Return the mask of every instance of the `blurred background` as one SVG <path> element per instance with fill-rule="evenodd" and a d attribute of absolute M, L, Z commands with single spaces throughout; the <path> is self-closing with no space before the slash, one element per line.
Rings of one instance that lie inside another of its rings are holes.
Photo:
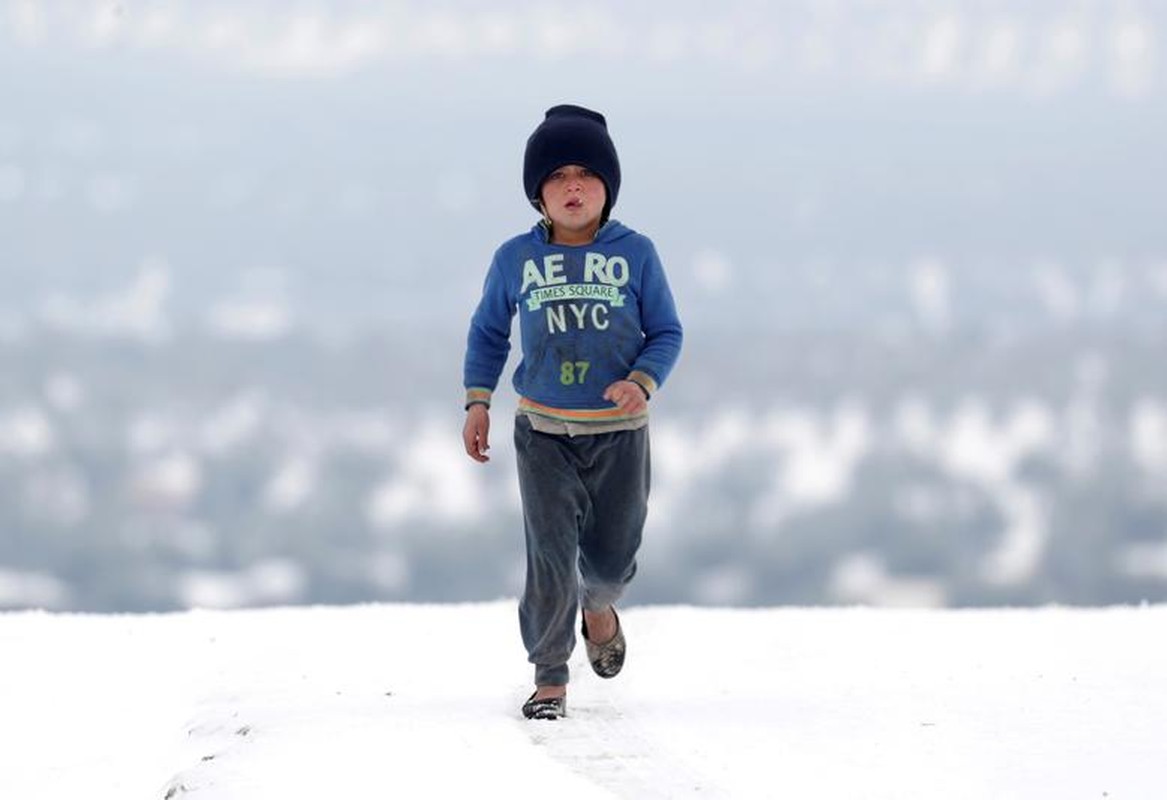
<path fill-rule="evenodd" d="M 632 603 L 967 606 L 1160 602 L 1167 598 L 1167 106 L 1162 2 L 827 2 L 372 2 L 0 0 L 0 608 L 118 611 L 377 601 L 478 601 L 518 595 L 524 565 L 510 432 L 513 392 L 496 397 L 491 464 L 476 465 L 462 453 L 461 363 L 467 325 L 495 246 L 536 222 L 520 188 L 523 143 L 549 105 L 573 101 L 605 112 L 626 176 L 615 216 L 657 242 L 687 330 L 683 359 L 653 405 L 654 496 Z"/>

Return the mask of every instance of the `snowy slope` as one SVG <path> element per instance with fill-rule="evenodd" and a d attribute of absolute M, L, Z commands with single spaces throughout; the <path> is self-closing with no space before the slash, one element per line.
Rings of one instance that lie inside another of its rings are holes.
<path fill-rule="evenodd" d="M 0 615 L 0 798 L 253 800 L 340 797 L 1058 798 L 1163 798 L 1167 790 L 1167 608 L 1014 611 L 736 610 L 631 607 L 622 614 L 631 647 L 625 674 L 607 683 L 591 675 L 577 652 L 567 721 L 528 723 L 516 710 L 530 689 L 512 601 L 468 606 L 389 606 L 194 613 L 149 617 L 87 617 L 27 613 Z"/>

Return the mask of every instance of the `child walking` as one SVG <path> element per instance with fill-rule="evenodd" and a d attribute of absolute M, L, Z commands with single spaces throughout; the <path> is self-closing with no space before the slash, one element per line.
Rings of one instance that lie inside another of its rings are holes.
<path fill-rule="evenodd" d="M 493 257 L 480 301 L 471 321 L 464 367 L 467 415 L 462 436 L 467 454 L 479 463 L 488 461 L 490 400 L 508 356 L 513 315 L 519 314 L 522 356 L 512 380 L 519 397 L 514 434 L 526 543 L 526 582 L 519 608 L 520 632 L 534 670 L 535 691 L 521 708 L 525 718 L 554 719 L 565 715 L 568 661 L 575 645 L 574 625 L 578 608 L 589 662 L 600 677 L 613 678 L 623 667 L 626 643 L 614 605 L 635 574 L 649 491 L 648 401 L 663 384 L 679 355 L 683 331 L 662 266 L 650 239 L 608 217 L 620 191 L 621 174 L 616 152 L 602 114 L 578 106 L 561 104 L 548 110 L 526 144 L 523 181 L 527 198 L 543 218 L 532 229 L 503 243 Z"/>

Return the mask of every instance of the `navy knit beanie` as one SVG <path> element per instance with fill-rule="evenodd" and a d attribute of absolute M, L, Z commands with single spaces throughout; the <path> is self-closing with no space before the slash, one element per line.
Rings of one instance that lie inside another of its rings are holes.
<path fill-rule="evenodd" d="M 605 185 L 607 198 L 601 217 L 605 221 L 616 201 L 620 186 L 621 174 L 616 150 L 607 130 L 604 115 L 576 105 L 558 105 L 547 110 L 545 118 L 528 139 L 525 152 L 523 177 L 526 196 L 535 208 L 539 211 L 541 187 L 551 173 L 562 166 L 576 164 L 586 167 L 598 175 Z"/>

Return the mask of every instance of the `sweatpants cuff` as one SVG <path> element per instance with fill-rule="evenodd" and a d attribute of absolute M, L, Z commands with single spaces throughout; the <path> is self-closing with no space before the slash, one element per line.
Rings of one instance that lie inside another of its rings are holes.
<path fill-rule="evenodd" d="M 625 583 L 611 585 L 587 586 L 582 587 L 580 603 L 582 608 L 588 612 L 597 613 L 605 611 L 622 597 L 627 584 Z M 631 571 L 635 573 L 635 562 Z"/>
<path fill-rule="evenodd" d="M 567 663 L 556 665 L 536 665 L 535 672 L 535 684 L 538 686 L 564 686 L 568 684 L 569 680 L 569 669 Z"/>

